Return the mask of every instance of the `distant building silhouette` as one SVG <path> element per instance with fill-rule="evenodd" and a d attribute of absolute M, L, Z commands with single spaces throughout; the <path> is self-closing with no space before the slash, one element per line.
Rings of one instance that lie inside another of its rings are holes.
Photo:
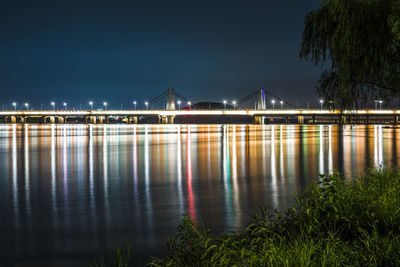
<path fill-rule="evenodd" d="M 214 102 L 198 102 L 198 103 L 183 107 L 183 109 L 194 109 L 211 110 L 220 110 L 225 108 L 225 104 L 224 103 Z M 234 107 L 232 105 L 226 104 L 226 109 L 234 109 Z"/>

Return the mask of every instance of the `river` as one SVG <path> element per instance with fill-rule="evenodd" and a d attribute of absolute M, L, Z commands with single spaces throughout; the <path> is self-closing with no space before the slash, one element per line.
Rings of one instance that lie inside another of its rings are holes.
<path fill-rule="evenodd" d="M 216 233 L 238 229 L 246 224 L 252 211 L 257 211 L 264 204 L 274 208 L 285 207 L 294 200 L 295 193 L 301 192 L 311 181 L 317 180 L 320 173 L 328 174 L 337 170 L 349 175 L 362 171 L 367 166 L 379 167 L 386 165 L 398 166 L 400 149 L 400 129 L 377 125 L 365 126 L 307 125 L 44 125 L 27 124 L 23 125 L 0 125 L 0 229 L 1 243 L 0 256 L 1 266 L 86 266 L 96 257 L 127 243 L 133 249 L 136 259 L 143 262 L 151 255 L 161 255 L 166 252 L 166 240 L 175 232 L 183 214 L 187 214 L 196 219 Z"/>

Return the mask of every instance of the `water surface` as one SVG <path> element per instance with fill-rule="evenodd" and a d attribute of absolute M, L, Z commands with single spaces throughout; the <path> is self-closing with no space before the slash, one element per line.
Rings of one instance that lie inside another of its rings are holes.
<path fill-rule="evenodd" d="M 284 206 L 293 200 L 295 192 L 299 192 L 312 181 L 318 179 L 318 173 L 332 173 L 335 169 L 348 174 L 359 172 L 367 166 L 398 165 L 400 149 L 398 139 L 400 129 L 389 128 L 379 125 L 365 126 L 291 125 L 90 125 L 1 125 L 0 130 L 0 225 L 1 246 L 0 257 L 3 266 L 84 266 L 98 255 L 128 242 L 139 259 L 146 259 L 150 255 L 162 255 L 165 251 L 165 243 L 168 237 L 175 232 L 182 214 L 187 214 L 200 220 L 215 232 L 231 231 L 245 225 L 252 210 L 258 210 L 261 205 L 269 204 L 274 207 Z"/>

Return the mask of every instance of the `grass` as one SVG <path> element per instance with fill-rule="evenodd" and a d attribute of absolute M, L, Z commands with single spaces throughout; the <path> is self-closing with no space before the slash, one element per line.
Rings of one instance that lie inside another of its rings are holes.
<path fill-rule="evenodd" d="M 196 222 L 187 216 L 184 217 L 174 237 L 168 241 L 168 254 L 161 258 L 156 258 L 147 264 L 153 266 L 400 266 L 400 172 L 396 170 L 384 170 L 378 171 L 369 169 L 353 180 L 341 180 L 338 174 L 320 177 L 320 181 L 311 185 L 292 207 L 282 211 L 264 209 L 254 216 L 247 227 L 238 232 L 219 235 L 214 235 L 198 226 Z M 129 260 L 126 265 L 111 264 L 92 266 L 130 266 Z"/>

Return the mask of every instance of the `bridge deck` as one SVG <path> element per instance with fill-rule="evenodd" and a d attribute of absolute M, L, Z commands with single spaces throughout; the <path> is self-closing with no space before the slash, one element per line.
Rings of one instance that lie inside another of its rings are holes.
<path fill-rule="evenodd" d="M 223 115 L 238 116 L 263 116 L 295 115 L 324 116 L 329 115 L 393 115 L 400 114 L 400 110 L 331 110 L 323 110 L 301 109 L 266 109 L 262 110 L 250 109 L 244 110 L 86 110 L 82 111 L 62 110 L 58 110 L 54 111 L 50 110 L 42 111 L 35 110 L 21 111 L 0 111 L 0 116 L 135 116 L 152 115 L 169 116 L 192 115 L 223 116 Z"/>

